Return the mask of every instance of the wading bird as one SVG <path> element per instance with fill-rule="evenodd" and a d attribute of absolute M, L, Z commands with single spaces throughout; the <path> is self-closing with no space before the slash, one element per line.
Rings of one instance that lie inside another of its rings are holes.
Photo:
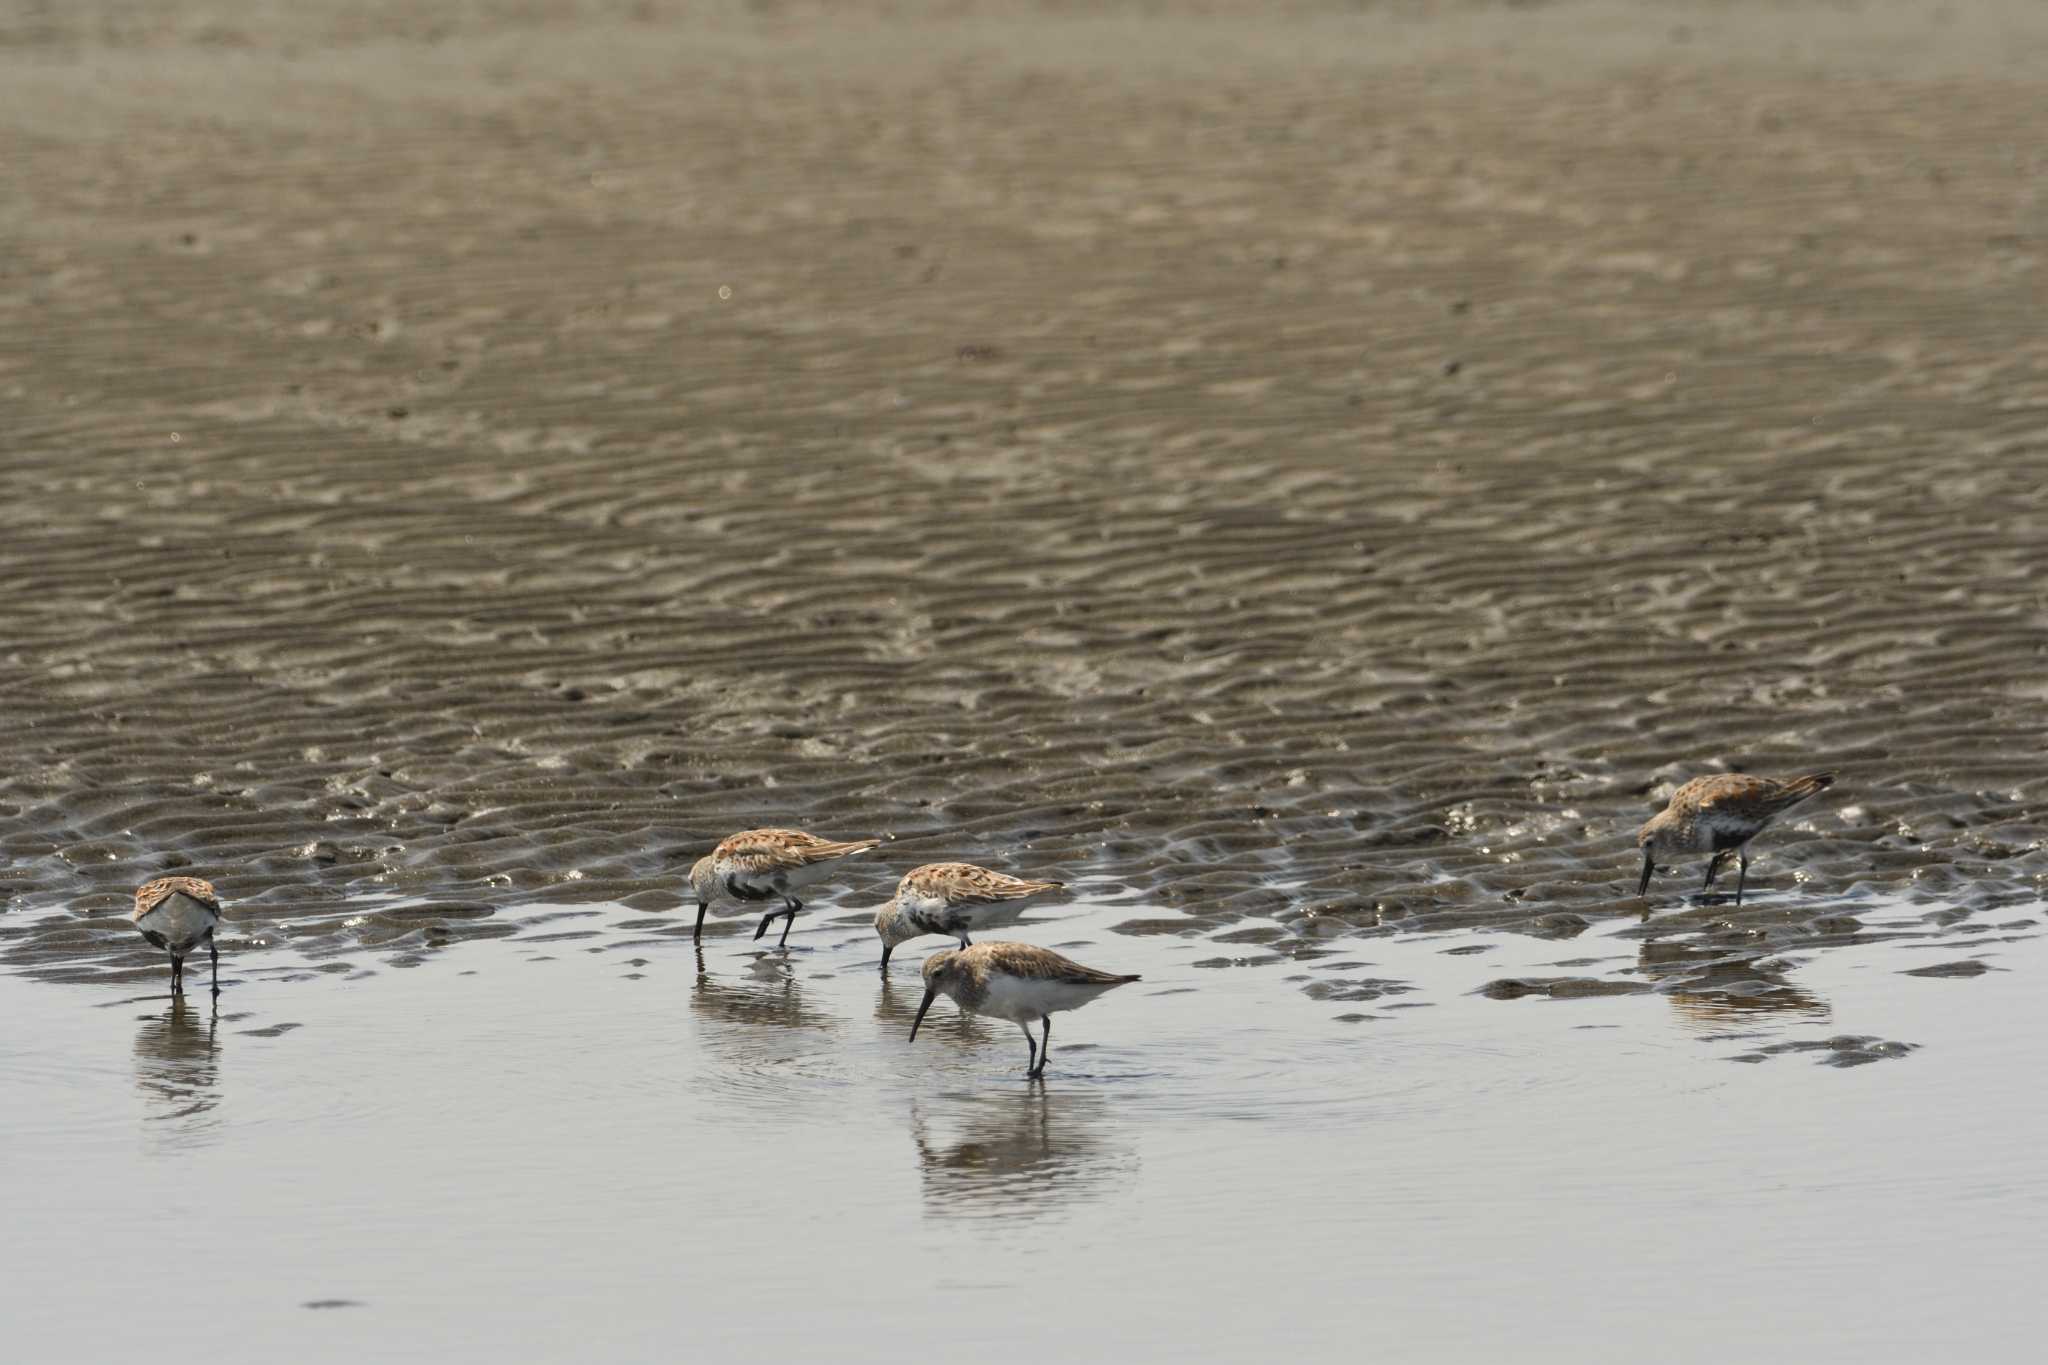
<path fill-rule="evenodd" d="M 1141 979 L 1136 975 L 1117 975 L 1084 966 L 1048 949 L 1012 942 L 990 942 L 966 948 L 945 950 L 926 960 L 921 971 L 927 987 L 909 1037 L 913 1043 L 923 1019 L 938 993 L 946 994 L 964 1011 L 1018 1022 L 1031 1051 L 1026 1078 L 1041 1079 L 1049 1052 L 1050 1013 L 1079 1008 L 1112 989 Z M 1044 1039 L 1042 1048 L 1028 1025 L 1033 1018 L 1041 1021 Z"/>
<path fill-rule="evenodd" d="M 785 945 L 790 925 L 803 904 L 794 892 L 830 877 L 842 860 L 864 853 L 881 842 L 876 839 L 835 842 L 796 830 L 763 827 L 731 835 L 692 867 L 689 879 L 699 901 L 693 940 L 700 940 L 704 919 L 710 903 L 720 892 L 739 901 L 759 902 L 779 897 L 784 907 L 766 913 L 754 937 L 758 941 L 778 915 L 786 919 L 778 946 Z"/>
<path fill-rule="evenodd" d="M 184 959 L 203 943 L 208 948 L 212 966 L 212 995 L 219 996 L 218 955 L 214 932 L 223 914 L 214 886 L 198 877 L 170 876 L 150 881 L 136 890 L 131 918 L 146 940 L 171 956 L 173 997 L 183 994 Z"/>
<path fill-rule="evenodd" d="M 1658 858 L 1699 852 L 1709 854 L 1703 890 L 1711 887 L 1720 862 L 1731 852 L 1737 856 L 1740 869 L 1735 904 L 1741 905 L 1749 859 L 1745 846 L 1783 811 L 1827 789 L 1835 780 L 1834 773 L 1820 773 L 1783 780 L 1740 774 L 1722 774 L 1693 779 L 1674 791 L 1665 809 L 1640 827 L 1636 841 L 1644 856 L 1638 895 L 1645 898 Z"/>

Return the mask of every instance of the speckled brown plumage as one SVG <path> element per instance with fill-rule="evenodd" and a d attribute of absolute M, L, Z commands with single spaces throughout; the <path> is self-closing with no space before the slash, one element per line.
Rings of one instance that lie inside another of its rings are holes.
<path fill-rule="evenodd" d="M 1063 882 L 1024 879 L 960 861 L 922 865 L 901 877 L 894 896 L 877 910 L 874 924 L 883 944 L 882 966 L 885 971 L 894 946 L 926 934 L 944 934 L 959 939 L 963 948 L 970 945 L 970 934 L 999 907 L 1045 892 L 1063 889 Z"/>
<path fill-rule="evenodd" d="M 921 1022 L 937 994 L 946 994 L 964 1011 L 1018 1022 L 1032 1051 L 1026 1076 L 1042 1077 L 1049 1046 L 1051 1013 L 1079 1008 L 1112 988 L 1141 980 L 1138 975 L 1119 975 L 1088 967 L 1047 948 L 1012 942 L 993 942 L 936 953 L 922 965 L 926 990 L 909 1035 L 914 1042 Z M 1030 1022 L 1037 1019 L 1045 1029 L 1043 1049 L 1031 1033 Z"/>
<path fill-rule="evenodd" d="M 710 855 L 726 875 L 739 874 L 755 877 L 768 877 L 779 871 L 790 871 L 820 862 L 854 855 L 875 847 L 880 840 L 832 841 L 798 830 L 775 828 L 762 828 L 734 834 L 722 841 Z"/>
<path fill-rule="evenodd" d="M 137 922 L 172 895 L 181 893 L 219 912 L 221 908 L 215 888 L 208 882 L 197 877 L 174 875 L 156 879 L 144 884 L 135 891 L 131 919 Z"/>
<path fill-rule="evenodd" d="M 1719 774 L 1694 779 L 1677 788 L 1664 809 L 1638 829 L 1637 844 L 1645 855 L 1639 894 L 1646 894 L 1658 857 L 1704 852 L 1710 856 L 1704 885 L 1710 888 L 1720 859 L 1734 851 L 1743 870 L 1735 901 L 1739 906 L 1746 883 L 1747 843 L 1785 810 L 1827 789 L 1835 780 L 1834 773 L 1818 773 L 1783 780 L 1745 774 Z"/>
<path fill-rule="evenodd" d="M 214 887 L 204 879 L 188 876 L 168 876 L 147 882 L 135 891 L 131 919 L 146 940 L 171 956 L 173 997 L 183 994 L 184 959 L 204 944 L 213 964 L 212 994 L 219 995 L 218 951 L 213 934 L 222 917 L 222 908 Z"/>
<path fill-rule="evenodd" d="M 840 860 L 867 852 L 879 844 L 877 839 L 834 841 L 793 829 L 762 828 L 733 833 L 691 867 L 690 881 L 699 901 L 695 935 L 700 939 L 704 917 L 710 903 L 721 895 L 743 901 L 783 900 L 784 908 L 765 915 L 755 936 L 758 940 L 776 916 L 786 917 L 781 943 L 786 943 L 789 925 L 802 903 L 792 892 L 802 887 L 825 879 Z"/>

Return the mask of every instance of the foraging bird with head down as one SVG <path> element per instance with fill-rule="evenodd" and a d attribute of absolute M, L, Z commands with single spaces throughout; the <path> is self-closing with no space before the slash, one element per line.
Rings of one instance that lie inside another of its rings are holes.
<path fill-rule="evenodd" d="M 150 881 L 136 890 L 131 919 L 146 940 L 172 957 L 172 996 L 183 995 L 184 959 L 204 943 L 212 960 L 212 995 L 219 996 L 218 959 L 215 931 L 222 918 L 222 909 L 213 885 L 202 879 L 188 876 L 168 876 Z"/>
<path fill-rule="evenodd" d="M 1644 857 L 1638 895 L 1646 897 L 1657 859 L 1692 853 L 1709 854 L 1703 890 L 1711 887 L 1719 864 L 1732 851 L 1741 866 L 1735 904 L 1741 905 L 1749 860 L 1746 844 L 1785 810 L 1831 787 L 1837 775 L 1829 771 L 1782 780 L 1743 774 L 1721 774 L 1693 779 L 1675 790 L 1665 809 L 1644 824 L 1636 836 Z"/>
<path fill-rule="evenodd" d="M 881 840 L 830 841 L 795 829 L 763 828 L 732 834 L 694 864 L 688 877 L 699 902 L 693 940 L 700 941 L 704 919 L 710 903 L 721 893 L 735 900 L 758 902 L 779 897 L 784 907 L 765 914 L 754 936 L 758 941 L 778 915 L 786 919 L 778 946 L 786 945 L 789 928 L 802 904 L 794 892 L 830 877 L 840 862 L 876 847 Z"/>
<path fill-rule="evenodd" d="M 943 950 L 925 961 L 921 972 L 927 987 L 909 1035 L 913 1043 L 928 1009 L 939 994 L 945 993 L 966 1013 L 983 1014 L 1019 1023 L 1030 1049 L 1027 1079 L 1042 1079 L 1049 1051 L 1050 1013 L 1079 1008 L 1115 987 L 1141 980 L 1138 975 L 1117 975 L 1084 966 L 1048 949 L 1014 942 L 990 942 L 966 948 Z M 1042 1048 L 1029 1027 L 1032 1019 L 1041 1021 L 1044 1039 Z"/>
<path fill-rule="evenodd" d="M 970 933 L 1017 901 L 1064 887 L 1062 882 L 1022 879 L 967 863 L 950 862 L 923 865 L 903 875 L 893 896 L 876 911 L 874 926 L 882 942 L 881 970 L 886 973 L 892 952 L 899 944 L 924 935 L 941 934 L 957 938 L 962 949 L 971 946 Z"/>

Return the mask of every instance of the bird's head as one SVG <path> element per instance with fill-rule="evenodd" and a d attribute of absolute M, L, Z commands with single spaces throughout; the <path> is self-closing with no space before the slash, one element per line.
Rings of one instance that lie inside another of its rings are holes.
<path fill-rule="evenodd" d="M 925 1014 L 941 991 L 951 992 L 951 986 L 958 977 L 960 949 L 948 949 L 933 955 L 924 962 L 921 972 L 925 985 L 925 993 L 916 1015 L 909 1038 L 914 1041 Z"/>
<path fill-rule="evenodd" d="M 706 855 L 695 862 L 690 870 L 689 881 L 700 905 L 709 905 L 717 892 L 718 884 L 711 855 Z"/>

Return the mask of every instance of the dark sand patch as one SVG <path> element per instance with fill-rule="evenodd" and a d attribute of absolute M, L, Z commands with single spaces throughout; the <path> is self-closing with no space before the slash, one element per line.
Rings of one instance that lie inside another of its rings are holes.
<path fill-rule="evenodd" d="M 1648 993 L 1653 987 L 1640 981 L 1579 977 L 1531 978 L 1503 978 L 1488 982 L 1479 993 L 1496 999 L 1509 1000 L 1541 995 L 1553 999 L 1561 999 Z"/>
<path fill-rule="evenodd" d="M 1978 976 L 1997 969 L 1979 960 L 1962 960 L 1902 971 L 1898 974 L 1919 977 L 1963 978 Z"/>
<path fill-rule="evenodd" d="M 1788 1041 L 1770 1045 L 1753 1052 L 1733 1056 L 1729 1060 L 1746 1063 L 1758 1063 L 1776 1056 L 1801 1053 L 1813 1054 L 1819 1064 L 1837 1067 L 1855 1067 L 1879 1061 L 1904 1057 L 1916 1049 L 1918 1045 L 1859 1035 L 1843 1035 L 1823 1040 Z"/>

